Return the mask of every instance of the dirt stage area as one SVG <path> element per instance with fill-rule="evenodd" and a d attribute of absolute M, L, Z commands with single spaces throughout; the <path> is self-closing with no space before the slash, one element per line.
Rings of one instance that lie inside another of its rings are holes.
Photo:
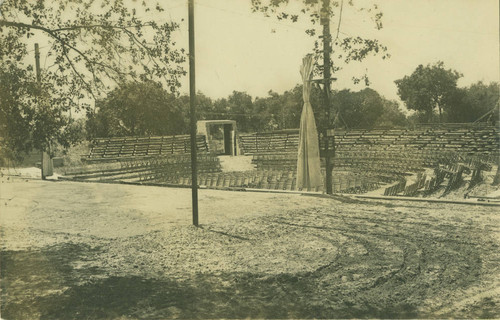
<path fill-rule="evenodd" d="M 370 200 L 264 193 L 200 190 L 200 228 L 191 225 L 191 190 L 182 189 L 112 184 L 52 182 L 3 177 L 0 185 L 1 215 L 1 319 L 131 319 L 194 318 L 424 318 L 434 317 L 500 318 L 500 212 L 499 207 L 489 206 Z"/>

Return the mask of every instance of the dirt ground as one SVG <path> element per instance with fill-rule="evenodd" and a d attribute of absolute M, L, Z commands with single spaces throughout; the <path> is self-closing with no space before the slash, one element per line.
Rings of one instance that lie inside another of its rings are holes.
<path fill-rule="evenodd" d="M 200 190 L 200 227 L 191 226 L 191 189 L 69 182 L 55 182 L 3 177 L 0 184 L 1 280 L 1 319 L 125 319 L 210 318 L 500 318 L 500 312 L 500 212 L 499 207 L 407 202 L 374 201 L 285 194 Z"/>

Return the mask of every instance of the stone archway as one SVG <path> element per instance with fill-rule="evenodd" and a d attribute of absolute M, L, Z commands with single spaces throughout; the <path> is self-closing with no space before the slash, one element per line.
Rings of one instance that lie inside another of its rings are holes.
<path fill-rule="evenodd" d="M 209 150 L 214 152 L 217 154 L 235 156 L 239 154 L 238 150 L 237 133 L 236 121 L 232 120 L 201 120 L 197 122 L 197 135 L 204 135 L 209 146 Z"/>

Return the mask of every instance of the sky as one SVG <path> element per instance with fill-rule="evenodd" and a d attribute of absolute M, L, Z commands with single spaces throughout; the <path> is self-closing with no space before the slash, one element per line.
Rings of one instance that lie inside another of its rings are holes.
<path fill-rule="evenodd" d="M 331 87 L 336 90 L 349 89 L 356 91 L 363 89 L 364 85 L 354 85 L 351 78 L 362 74 L 366 71 L 371 82 L 370 86 L 388 99 L 399 99 L 394 81 L 412 73 L 419 64 L 425 65 L 443 61 L 446 68 L 457 70 L 464 75 L 458 82 L 459 87 L 467 86 L 478 81 L 489 82 L 500 81 L 499 28 L 499 0 L 415 0 L 411 1 L 393 0 L 355 0 L 355 3 L 371 5 L 375 2 L 383 13 L 383 29 L 376 30 L 374 24 L 364 15 L 345 6 L 340 27 L 341 35 L 358 36 L 377 39 L 388 48 L 391 58 L 383 61 L 380 57 L 371 57 L 360 63 L 343 65 L 343 70 L 333 75 L 339 79 Z M 295 23 L 265 17 L 261 14 L 251 12 L 250 0 L 196 0 L 195 5 L 196 89 L 213 98 L 227 97 L 234 91 L 244 91 L 255 97 L 265 97 L 269 90 L 281 93 L 292 88 L 301 82 L 299 71 L 302 58 L 312 50 L 314 40 L 303 31 L 311 26 L 306 19 Z M 178 46 L 188 48 L 187 11 L 187 0 L 169 0 L 163 3 L 165 19 L 184 20 L 175 35 Z M 182 80 L 181 93 L 189 93 L 188 78 Z M 301 0 L 290 0 L 290 7 L 299 6 Z M 336 33 L 337 21 L 332 20 L 332 33 Z"/>

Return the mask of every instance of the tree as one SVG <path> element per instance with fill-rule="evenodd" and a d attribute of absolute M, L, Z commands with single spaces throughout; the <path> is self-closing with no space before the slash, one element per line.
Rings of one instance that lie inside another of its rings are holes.
<path fill-rule="evenodd" d="M 254 112 L 260 116 L 255 120 L 258 121 L 258 131 L 272 131 L 278 129 L 283 129 L 285 112 L 284 114 L 284 105 L 282 102 L 282 96 L 275 92 L 270 90 L 267 97 L 257 97 L 254 102 Z"/>
<path fill-rule="evenodd" d="M 109 80 L 116 84 L 126 80 L 150 79 L 163 80 L 170 90 L 174 91 L 179 87 L 178 76 L 185 73 L 177 64 L 186 60 L 181 50 L 175 50 L 171 41 L 171 32 L 178 28 L 178 24 L 171 22 L 160 24 L 154 21 L 140 18 L 141 15 L 148 15 L 151 10 L 159 12 L 165 11 L 157 4 L 152 8 L 144 2 L 139 6 L 136 1 L 110 0 L 97 2 L 92 0 L 30 1 L 5 0 L 1 7 L 0 30 L 7 49 L 0 51 L 0 58 L 19 61 L 27 55 L 25 39 L 32 38 L 45 39 L 50 48 L 48 55 L 54 64 L 55 71 L 47 71 L 46 77 L 50 80 L 83 89 L 89 94 L 96 94 L 110 87 Z"/>
<path fill-rule="evenodd" d="M 256 130 L 256 124 L 255 120 L 260 116 L 254 112 L 253 103 L 253 99 L 249 94 L 245 92 L 234 91 L 224 102 L 229 113 L 231 116 L 231 120 L 236 120 L 239 129 L 244 132 L 251 132 Z"/>
<path fill-rule="evenodd" d="M 444 62 L 437 62 L 436 64 L 424 66 L 420 64 L 411 75 L 395 81 L 398 89 L 398 95 L 405 104 L 408 109 L 417 111 L 425 115 L 426 122 L 431 122 L 434 110 L 438 108 L 439 119 L 442 123 L 442 113 L 444 108 L 446 108 L 446 101 L 449 101 L 451 95 L 456 94 L 457 84 L 457 80 L 463 75 L 454 70 L 444 68 Z"/>
<path fill-rule="evenodd" d="M 10 159 L 18 161 L 22 159 L 23 154 L 30 150 L 32 146 L 29 134 L 33 119 L 33 113 L 31 108 L 29 107 L 30 101 L 21 97 L 33 96 L 35 88 L 32 83 L 23 81 L 26 71 L 17 68 L 12 64 L 8 69 L 0 68 L 0 135 L 3 141 L 0 150 L 0 159 Z"/>
<path fill-rule="evenodd" d="M 475 121 L 493 109 L 498 108 L 499 94 L 499 85 L 495 81 L 487 85 L 480 81 L 465 88 L 459 88 L 451 95 L 447 97 L 445 113 L 446 120 L 449 122 L 471 122 Z M 494 116 L 492 119 L 496 119 Z"/>
<path fill-rule="evenodd" d="M 323 5 L 325 0 L 302 0 L 301 6 L 289 6 L 289 0 L 251 0 L 252 4 L 252 10 L 263 14 L 267 17 L 273 16 L 279 20 L 287 20 L 292 22 L 296 22 L 304 18 L 309 20 L 312 26 L 304 31 L 308 36 L 316 36 L 322 24 L 322 20 L 327 14 L 330 18 L 331 24 L 335 29 L 330 40 L 330 44 L 333 49 L 333 58 L 332 71 L 335 72 L 341 70 L 343 64 L 347 64 L 355 61 L 360 63 L 370 55 L 381 55 L 383 60 L 390 57 L 387 51 L 387 47 L 382 44 L 376 39 L 371 39 L 357 35 L 348 35 L 342 31 L 342 17 L 348 9 L 352 9 L 356 16 L 360 18 L 359 22 L 363 24 L 365 20 L 372 21 L 375 29 L 379 30 L 383 28 L 382 20 L 383 14 L 375 3 L 369 7 L 358 6 L 357 1 L 349 0 L 332 1 L 327 0 L 328 8 L 328 12 L 323 12 L 318 9 Z M 321 60 L 322 46 L 321 41 L 315 40 L 313 50 L 315 54 L 316 61 Z M 363 79 L 368 86 L 369 82 L 368 76 L 365 74 L 358 76 L 353 76 L 352 79 L 355 83 L 359 83 Z M 321 65 L 316 64 L 315 73 L 317 74 L 322 73 Z"/>
<path fill-rule="evenodd" d="M 467 89 L 467 103 L 471 112 L 471 116 L 469 121 L 475 121 L 477 120 L 488 112 L 493 111 L 491 119 L 493 123 L 498 120 L 499 108 L 500 90 L 499 83 L 493 82 L 487 85 L 480 81 L 476 83 L 471 85 Z"/>
<path fill-rule="evenodd" d="M 359 92 L 352 92 L 348 89 L 342 90 L 335 94 L 333 100 L 333 108 L 339 111 L 343 121 L 348 128 L 372 128 L 376 120 L 380 115 L 383 109 L 383 103 L 381 98 L 376 91 L 367 88 Z"/>
<path fill-rule="evenodd" d="M 154 82 L 150 81 L 142 83 L 128 82 L 122 84 L 109 93 L 106 98 L 97 102 L 98 111 L 95 113 L 89 113 L 87 125 L 87 129 L 92 137 L 132 136 L 151 135 L 171 135 L 183 133 L 187 125 L 178 99 L 172 94 L 164 90 L 161 86 Z"/>
<path fill-rule="evenodd" d="M 0 3 L 0 69 L 9 72 L 14 69 L 25 71 L 14 73 L 16 86 L 30 85 L 26 88 L 16 87 L 14 97 L 18 106 L 22 105 L 21 117 L 11 117 L 12 126 L 24 130 L 23 135 L 31 138 L 32 144 L 12 144 L 16 151 L 24 151 L 33 147 L 45 149 L 54 133 L 61 135 L 67 125 L 66 121 L 54 120 L 51 124 L 35 127 L 27 126 L 23 123 L 41 119 L 47 121 L 55 114 L 59 115 L 70 108 L 79 109 L 83 106 L 78 102 L 89 98 L 95 100 L 101 99 L 110 88 L 125 81 L 144 81 L 148 80 L 160 82 L 172 92 L 176 92 L 179 85 L 179 77 L 185 73 L 179 64 L 185 60 L 183 50 L 177 50 L 171 39 L 171 32 L 178 28 L 178 24 L 171 22 L 160 23 L 148 18 L 154 12 L 163 12 L 162 7 L 158 4 L 149 5 L 144 2 L 116 0 L 95 1 L 91 0 L 30 1 L 24 0 L 5 0 Z M 46 53 L 45 60 L 48 66 L 42 71 L 41 84 L 34 84 L 33 69 L 25 64 L 30 53 L 28 45 L 33 45 L 34 39 L 41 43 L 41 47 Z M 53 104 L 55 97 L 60 100 Z M 51 102 L 42 105 L 42 101 Z M 88 103 L 83 107 L 89 107 Z"/>
<path fill-rule="evenodd" d="M 403 127 L 407 125 L 407 119 L 405 115 L 400 108 L 399 103 L 393 100 L 388 100 L 382 97 L 383 101 L 383 109 L 382 113 L 378 118 L 375 123 L 374 127 Z"/>
<path fill-rule="evenodd" d="M 399 108 L 397 102 L 388 100 L 383 97 L 374 90 L 369 88 L 366 88 L 358 92 L 352 92 L 347 89 L 337 92 L 333 98 L 333 109 L 339 110 L 341 117 L 340 124 L 345 125 L 349 128 L 359 128 L 370 129 L 374 127 L 389 127 L 402 126 L 406 124 L 406 117 Z"/>
<path fill-rule="evenodd" d="M 263 98 L 257 98 L 255 101 L 255 111 L 260 117 L 259 121 L 261 122 L 260 130 L 264 131 L 279 130 L 283 129 L 296 128 L 299 126 L 301 113 L 303 104 L 302 99 L 302 85 L 297 85 L 293 89 L 288 90 L 281 94 L 271 91 L 268 92 L 268 96 Z"/>
<path fill-rule="evenodd" d="M 0 154 L 0 158 L 20 161 L 26 153 L 35 148 L 46 151 L 49 143 L 57 143 L 65 148 L 71 144 L 75 143 L 78 137 L 71 126 L 72 121 L 66 113 L 70 105 L 69 98 L 61 94 L 61 90 L 46 83 L 38 84 L 30 68 L 22 69 L 14 64 L 0 63 L 0 136 L 3 140 Z"/>

